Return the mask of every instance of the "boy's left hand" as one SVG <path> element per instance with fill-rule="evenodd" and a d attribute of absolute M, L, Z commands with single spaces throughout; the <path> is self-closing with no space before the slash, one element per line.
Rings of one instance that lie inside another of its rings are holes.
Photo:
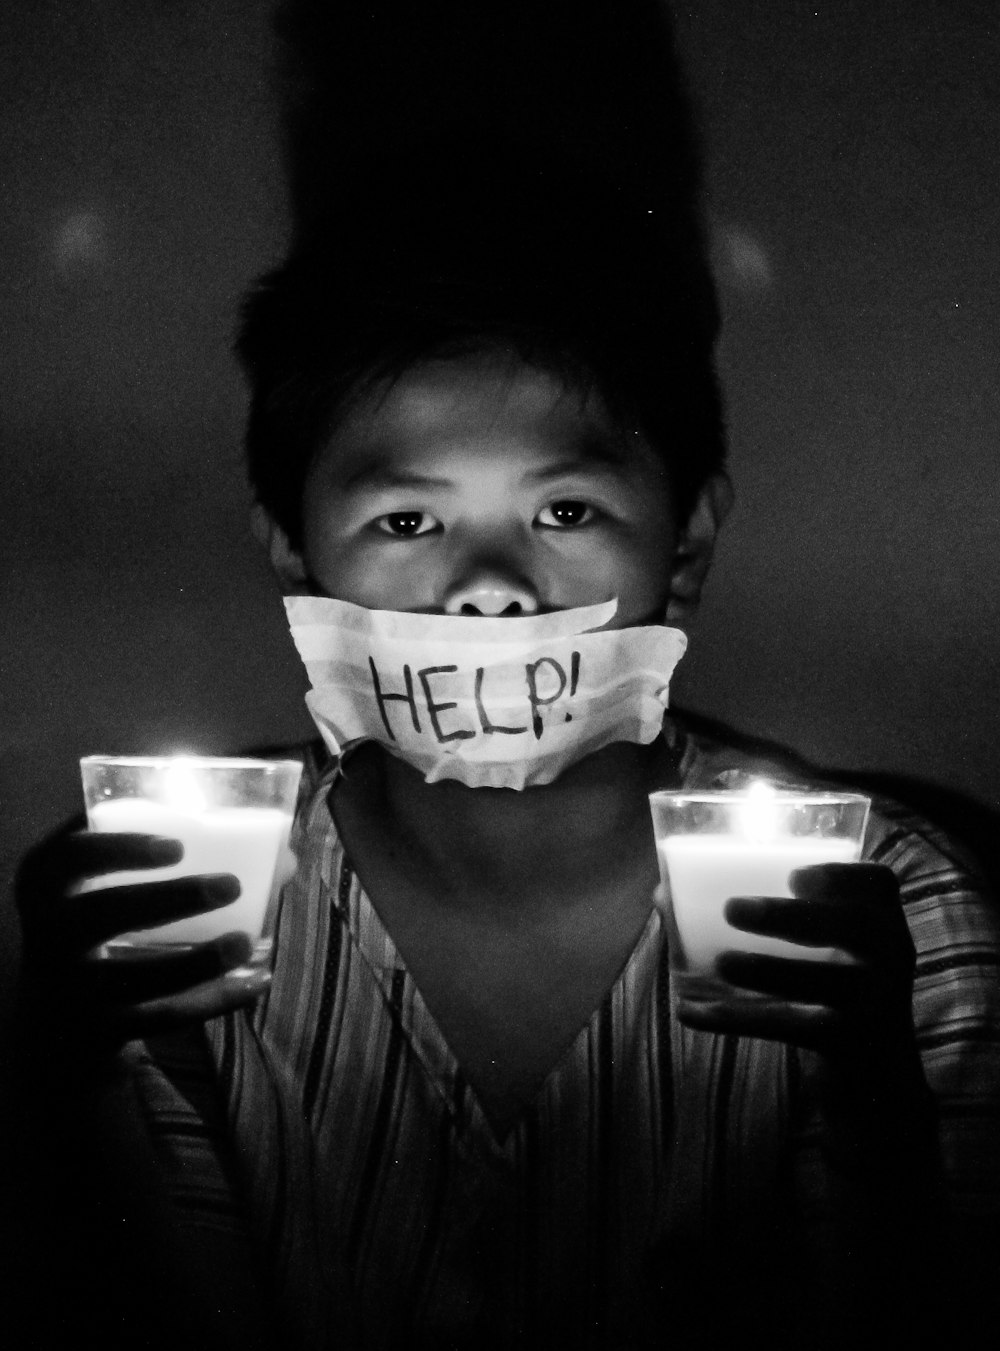
<path fill-rule="evenodd" d="M 916 953 L 902 909 L 896 877 L 888 867 L 870 864 L 825 864 L 799 869 L 789 879 L 794 898 L 738 897 L 727 901 L 726 920 L 738 930 L 781 938 L 803 946 L 836 948 L 841 960 L 819 961 L 727 951 L 717 960 L 717 980 L 708 991 L 703 982 L 679 980 L 678 1018 L 690 1027 L 783 1041 L 820 1053 L 862 1091 L 897 1091 L 903 1082 L 915 1087 L 923 1082 L 913 1027 L 911 1002 Z"/>

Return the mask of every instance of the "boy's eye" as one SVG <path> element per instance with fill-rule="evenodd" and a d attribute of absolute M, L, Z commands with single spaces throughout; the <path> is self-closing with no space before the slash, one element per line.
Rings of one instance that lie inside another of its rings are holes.
<path fill-rule="evenodd" d="M 380 531 L 397 537 L 408 538 L 429 533 L 437 527 L 438 523 L 435 518 L 428 513 L 419 511 L 403 511 L 390 513 L 379 518 L 375 523 Z"/>
<path fill-rule="evenodd" d="M 567 499 L 551 503 L 542 509 L 537 518 L 538 523 L 544 526 L 560 528 L 570 528 L 589 523 L 595 515 L 594 508 L 582 501 Z"/>

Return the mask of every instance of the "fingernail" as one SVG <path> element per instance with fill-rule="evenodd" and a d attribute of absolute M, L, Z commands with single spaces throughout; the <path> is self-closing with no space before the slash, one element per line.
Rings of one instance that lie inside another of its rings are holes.
<path fill-rule="evenodd" d="M 270 984 L 272 979 L 272 970 L 267 967 L 252 967 L 244 965 L 233 968 L 225 974 L 225 979 L 238 981 L 243 984 L 248 991 L 262 990 Z"/>
<path fill-rule="evenodd" d="M 218 940 L 218 947 L 220 958 L 224 964 L 232 964 L 246 962 L 252 950 L 252 945 L 248 935 L 241 933 L 231 933 L 223 936 Z"/>
<path fill-rule="evenodd" d="M 164 838 L 150 840 L 149 853 L 152 861 L 162 865 L 166 865 L 180 862 L 184 854 L 183 844 L 177 840 Z"/>
<path fill-rule="evenodd" d="M 203 884 L 210 893 L 213 899 L 232 901 L 238 898 L 241 892 L 239 880 L 236 875 L 221 873 L 204 875 Z"/>

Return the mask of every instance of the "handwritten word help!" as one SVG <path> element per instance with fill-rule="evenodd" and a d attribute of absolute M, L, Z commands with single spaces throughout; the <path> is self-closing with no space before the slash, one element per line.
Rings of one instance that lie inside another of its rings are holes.
<path fill-rule="evenodd" d="M 528 726 L 506 726 L 492 720 L 485 706 L 483 689 L 487 667 L 480 666 L 475 669 L 473 699 L 478 722 L 478 728 L 456 728 L 450 731 L 442 730 L 439 714 L 459 707 L 462 700 L 436 701 L 431 688 L 431 676 L 459 675 L 458 665 L 422 667 L 416 674 L 423 693 L 427 719 L 439 744 L 473 738 L 480 734 L 518 735 L 529 731 Z M 567 674 L 556 658 L 544 656 L 525 665 L 524 674 L 532 728 L 536 740 L 542 737 L 545 726 L 541 710 L 556 703 L 567 689 Z M 410 665 L 403 666 L 404 693 L 389 693 L 384 690 L 374 658 L 369 657 L 374 694 L 387 734 L 393 741 L 397 740 L 387 713 L 387 703 L 399 700 L 408 707 L 414 732 L 422 732 Z M 575 694 L 579 679 L 580 652 L 572 651 L 569 695 Z M 565 721 L 571 720 L 572 712 L 565 712 Z M 552 687 L 553 679 L 556 683 L 550 694 L 543 691 Z"/>

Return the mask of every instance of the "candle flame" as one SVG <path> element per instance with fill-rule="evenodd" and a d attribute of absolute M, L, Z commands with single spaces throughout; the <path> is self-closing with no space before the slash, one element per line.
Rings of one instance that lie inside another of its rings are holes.
<path fill-rule="evenodd" d="M 754 780 L 750 785 L 744 798 L 739 807 L 739 819 L 742 832 L 749 839 L 758 843 L 767 843 L 776 839 L 779 833 L 779 810 L 777 804 L 777 794 L 772 785 L 763 780 Z"/>
<path fill-rule="evenodd" d="M 164 803 L 181 811 L 192 813 L 202 812 L 208 808 L 209 802 L 192 762 L 185 757 L 178 757 L 171 762 L 164 771 L 162 777 L 162 791 Z"/>

